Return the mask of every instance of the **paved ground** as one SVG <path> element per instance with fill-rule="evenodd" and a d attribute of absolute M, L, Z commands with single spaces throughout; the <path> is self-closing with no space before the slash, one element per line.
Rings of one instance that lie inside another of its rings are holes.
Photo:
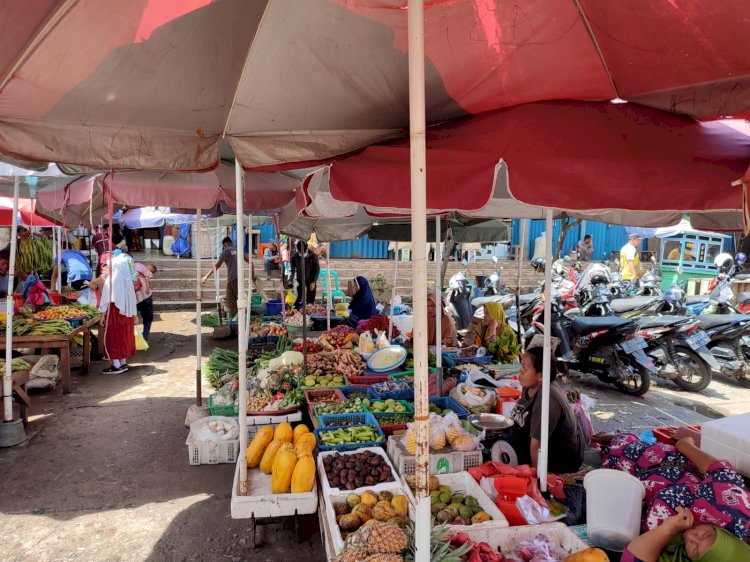
<path fill-rule="evenodd" d="M 247 543 L 249 522 L 232 520 L 229 511 L 233 465 L 190 467 L 186 459 L 184 416 L 195 395 L 194 325 L 190 313 L 163 313 L 152 334 L 152 350 L 133 359 L 130 373 L 118 377 L 100 375 L 94 362 L 90 376 L 75 376 L 73 393 L 63 397 L 59 390 L 35 394 L 33 416 L 26 445 L 0 451 L 0 470 L 3 496 L 0 505 L 0 560 L 27 562 L 66 561 L 159 561 L 283 560 L 302 555 L 310 562 L 325 559 L 315 515 L 303 521 L 302 543 L 294 544 L 291 532 L 280 525 L 260 526 L 259 539 L 264 545 L 254 551 Z M 728 408 L 727 412 L 747 411 L 750 392 L 729 382 L 715 382 L 702 397 L 667 389 L 666 383 L 638 399 L 632 399 L 590 377 L 582 376 L 574 383 L 598 401 L 592 414 L 596 430 L 639 432 L 661 424 L 699 423 L 719 414 L 710 408 Z M 214 343 L 204 334 L 204 353 Z"/>

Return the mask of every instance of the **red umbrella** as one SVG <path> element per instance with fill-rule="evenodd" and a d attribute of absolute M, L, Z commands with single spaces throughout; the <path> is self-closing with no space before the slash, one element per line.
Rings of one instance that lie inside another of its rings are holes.
<path fill-rule="evenodd" d="M 18 199 L 18 213 L 21 218 L 21 223 L 26 226 L 49 227 L 57 226 L 55 223 L 35 213 L 35 204 L 33 200 L 25 199 Z M 13 198 L 4 197 L 0 197 L 0 225 L 5 226 L 11 226 L 13 219 L 13 214 L 12 210 L 13 204 Z"/>
<path fill-rule="evenodd" d="M 719 123 L 703 123 L 635 104 L 596 102 L 551 101 L 527 104 L 454 121 L 427 129 L 427 206 L 431 209 L 477 209 L 486 203 L 492 193 L 497 163 L 504 161 L 508 168 L 508 190 L 515 199 L 530 205 L 584 212 L 604 210 L 667 211 L 738 211 L 742 206 L 742 191 L 730 184 L 744 174 L 750 163 L 750 138 Z M 409 140 L 371 146 L 332 164 L 330 190 L 334 199 L 374 206 L 408 209 L 410 205 Z"/>

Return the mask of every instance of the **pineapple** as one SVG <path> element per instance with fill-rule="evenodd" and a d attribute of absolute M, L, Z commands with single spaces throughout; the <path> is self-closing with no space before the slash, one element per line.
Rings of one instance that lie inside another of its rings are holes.
<path fill-rule="evenodd" d="M 408 538 L 405 532 L 397 526 L 391 524 L 378 522 L 362 528 L 352 535 L 348 540 L 351 545 L 365 550 L 370 554 L 396 554 L 400 553 L 408 547 Z"/>
<path fill-rule="evenodd" d="M 294 375 L 288 372 L 281 378 L 281 390 L 287 392 L 292 390 L 295 388 L 294 379 Z"/>
<path fill-rule="evenodd" d="M 430 562 L 461 562 L 462 556 L 468 553 L 471 547 L 468 543 L 458 548 L 454 548 L 446 538 L 452 534 L 446 524 L 436 525 L 432 525 L 430 540 L 431 545 Z M 404 562 L 414 562 L 415 558 L 414 543 L 414 528 L 410 525 L 406 530 L 408 534 L 409 542 L 409 549 L 404 556 Z"/>
<path fill-rule="evenodd" d="M 375 554 L 367 557 L 363 562 L 404 562 L 403 556 L 396 554 Z"/>

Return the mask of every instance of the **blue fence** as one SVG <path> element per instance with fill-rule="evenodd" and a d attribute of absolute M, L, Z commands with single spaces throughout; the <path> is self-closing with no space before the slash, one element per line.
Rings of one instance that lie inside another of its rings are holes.
<path fill-rule="evenodd" d="M 598 260 L 606 259 L 612 251 L 618 251 L 627 242 L 627 235 L 623 226 L 590 221 L 586 221 L 585 233 L 591 235 L 594 242 L 594 252 L 592 258 Z M 533 257 L 534 243 L 535 239 L 545 231 L 545 220 L 531 220 L 527 236 L 526 251 L 526 259 Z M 579 224 L 567 233 L 563 247 L 563 252 L 566 253 L 573 249 L 581 238 L 581 228 Z M 514 219 L 512 225 L 512 244 L 516 245 L 520 243 L 520 220 Z M 556 244 L 562 228 L 561 220 L 554 220 L 553 225 L 553 243 Z"/>
<path fill-rule="evenodd" d="M 371 240 L 365 235 L 358 239 L 351 241 L 333 242 L 330 246 L 330 257 L 340 259 L 358 258 L 373 259 L 388 259 L 388 242 Z"/>

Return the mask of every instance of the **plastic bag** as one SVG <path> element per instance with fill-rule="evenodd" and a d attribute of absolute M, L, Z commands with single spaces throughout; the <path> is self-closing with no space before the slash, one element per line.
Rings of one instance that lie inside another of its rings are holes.
<path fill-rule="evenodd" d="M 90 288 L 86 287 L 80 290 L 76 302 L 82 305 L 87 305 L 96 306 L 98 305 L 95 293 L 90 289 Z"/>
<path fill-rule="evenodd" d="M 543 506 L 538 503 L 528 495 L 525 495 L 516 499 L 516 505 L 519 510 L 529 525 L 534 525 L 547 522 L 551 522 L 565 518 L 565 513 L 556 517 L 552 516 L 548 508 Z"/>
<path fill-rule="evenodd" d="M 143 336 L 140 326 L 134 326 L 135 346 L 137 351 L 145 351 L 149 349 L 148 343 Z"/>
<path fill-rule="evenodd" d="M 572 405 L 572 409 L 577 418 L 582 435 L 584 446 L 587 447 L 591 444 L 591 440 L 595 433 L 592 421 L 590 417 L 589 408 L 592 408 L 595 404 L 595 400 L 585 395 L 581 394 L 579 399 Z"/>
<path fill-rule="evenodd" d="M 286 294 L 285 299 L 285 303 L 290 306 L 294 305 L 296 301 L 296 297 L 291 289 L 289 289 Z"/>
<path fill-rule="evenodd" d="M 544 533 L 540 533 L 532 539 L 527 539 L 518 543 L 515 548 L 515 554 L 519 557 L 522 562 L 561 562 L 566 559 L 570 554 L 559 545 L 553 542 Z"/>
<path fill-rule="evenodd" d="M 386 332 L 382 330 L 379 334 L 375 343 L 375 347 L 379 350 L 391 345 Z"/>
<path fill-rule="evenodd" d="M 375 349 L 375 345 L 372 339 L 372 337 L 369 331 L 365 331 L 360 334 L 358 345 L 359 351 L 361 354 L 368 355 L 373 353 Z"/>
<path fill-rule="evenodd" d="M 484 432 L 477 435 L 468 431 L 461 422 L 455 412 L 451 412 L 441 416 L 440 424 L 446 435 L 447 440 L 453 450 L 465 452 L 474 450 L 478 448 L 485 434 Z"/>
<path fill-rule="evenodd" d="M 450 393 L 450 397 L 461 405 L 465 407 L 472 413 L 487 413 L 494 412 L 497 396 L 496 392 L 492 389 L 474 386 L 467 382 L 464 382 L 457 385 Z"/>

